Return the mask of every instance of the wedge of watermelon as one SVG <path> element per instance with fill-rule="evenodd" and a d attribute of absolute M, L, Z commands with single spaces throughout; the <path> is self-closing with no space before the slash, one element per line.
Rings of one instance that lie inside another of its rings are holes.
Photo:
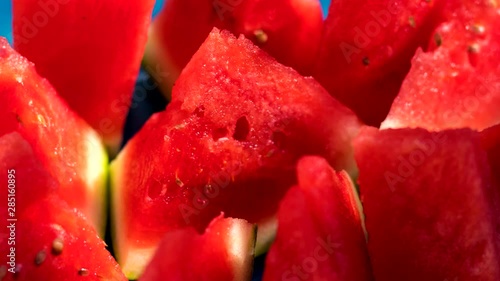
<path fill-rule="evenodd" d="M 295 181 L 295 163 L 303 155 L 322 155 L 336 169 L 345 169 L 355 174 L 356 169 L 352 154 L 351 140 L 356 134 L 360 125 L 355 115 L 334 99 L 311 78 L 304 78 L 291 68 L 282 66 L 246 39 L 236 38 L 226 31 L 220 32 L 215 29 L 184 70 L 173 91 L 172 101 L 164 112 L 154 115 L 127 145 L 112 164 L 112 186 L 116 250 L 119 261 L 128 276 L 137 276 L 150 258 L 163 235 L 168 231 L 190 225 L 201 231 L 222 211 L 230 217 L 242 218 L 260 225 L 256 252 L 261 253 L 274 235 L 272 221 L 280 200 Z"/>
<path fill-rule="evenodd" d="M 418 47 L 425 47 L 435 27 L 440 23 L 441 15 L 445 1 L 441 0 L 430 1 L 416 0 L 405 1 L 369 0 L 333 0 L 325 23 L 323 39 L 314 72 L 314 76 L 331 94 L 356 112 L 365 123 L 378 127 L 385 118 L 405 76 L 409 72 L 411 59 Z"/>
<path fill-rule="evenodd" d="M 3 253 L 0 258 L 1 263 L 0 270 L 0 279 L 4 281 L 14 280 L 19 281 L 36 281 L 55 280 L 62 281 L 93 280 L 122 281 L 127 280 L 116 262 L 105 248 L 104 242 L 100 240 L 95 230 L 80 213 L 73 210 L 57 197 L 49 197 L 45 199 L 41 198 L 19 215 L 17 221 L 7 221 L 8 228 L 2 227 L 0 239 L 0 249 Z M 29 175 L 19 175 L 19 177 L 26 177 Z M 6 221 L 5 216 L 2 221 Z"/>
<path fill-rule="evenodd" d="M 16 50 L 36 64 L 36 68 L 42 76 L 48 79 L 58 92 L 78 114 L 82 116 L 103 138 L 112 152 L 116 152 L 120 144 L 125 119 L 130 105 L 135 82 L 139 69 L 147 38 L 147 30 L 155 0 L 104 1 L 52 0 L 43 1 L 35 0 L 20 0 L 13 3 L 13 14 L 14 42 Z"/>
<path fill-rule="evenodd" d="M 343 172 L 338 173 L 332 170 L 327 161 L 319 157 L 304 157 L 297 163 L 298 185 L 289 190 L 281 203 L 278 214 L 279 225 L 276 238 L 267 256 L 263 281 L 288 280 L 339 280 L 362 281 L 372 280 L 369 260 L 362 223 L 361 205 L 353 185 L 347 173 Z"/>
<path fill-rule="evenodd" d="M 466 127 L 481 130 L 500 123 L 500 112 L 498 108 L 500 101 L 500 67 L 497 62 L 500 58 L 500 19 L 499 8 L 491 6 L 491 0 L 478 1 L 451 1 L 447 16 L 448 20 L 435 31 L 433 40 L 430 44 L 431 51 L 426 53 L 419 50 L 413 59 L 412 68 L 404 82 L 400 92 L 394 103 L 388 116 L 381 128 L 388 128 L 419 127 L 434 131 L 450 128 L 459 128 Z"/>
<path fill-rule="evenodd" d="M 492 183 L 485 151 L 481 147 L 479 133 L 466 129 L 430 133 L 422 129 L 404 129 L 379 131 L 373 128 L 367 128 L 362 130 L 355 142 L 356 159 L 360 170 L 359 181 L 366 220 L 366 226 L 369 237 L 368 246 L 374 274 L 376 280 L 429 280 L 433 281 L 454 280 L 500 280 L 498 238 L 498 190 Z"/>
<path fill-rule="evenodd" d="M 251 280 L 253 266 L 254 250 L 256 235 L 256 227 L 241 219 L 225 218 L 221 215 L 211 222 L 203 234 L 199 234 L 192 228 L 177 230 L 167 233 L 161 242 L 152 260 L 141 277 L 139 281 L 163 281 L 168 275 L 168 280 L 173 281 L 195 280 L 204 281 L 210 281 L 214 280 L 221 281 L 247 281 Z"/>
<path fill-rule="evenodd" d="M 169 72 L 169 77 L 160 81 L 164 93 L 170 94 L 171 86 L 214 27 L 231 31 L 237 36 L 243 34 L 284 64 L 293 67 L 298 71 L 305 75 L 311 74 L 312 64 L 317 54 L 322 28 L 322 14 L 321 3 L 317 0 L 277 0 L 273 1 L 253 0 L 169 0 L 156 19 L 152 28 L 147 50 L 146 59 L 150 71 L 155 71 L 159 69 Z"/>
<path fill-rule="evenodd" d="M 4 120 L 0 125 L 0 136 L 16 132 L 28 143 L 44 169 L 60 183 L 59 194 L 70 206 L 78 208 L 90 218 L 99 231 L 104 231 L 104 209 L 105 189 L 107 177 L 107 155 L 97 133 L 86 123 L 73 112 L 68 107 L 58 96 L 50 84 L 38 75 L 33 65 L 14 51 L 10 47 L 5 39 L 0 38 L 0 120 Z M 0 147 L 6 151 L 9 147 Z"/>

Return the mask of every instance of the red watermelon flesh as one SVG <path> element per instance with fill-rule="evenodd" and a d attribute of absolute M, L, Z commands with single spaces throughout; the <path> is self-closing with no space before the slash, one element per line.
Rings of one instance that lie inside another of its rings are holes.
<path fill-rule="evenodd" d="M 115 152 L 119 147 L 126 116 L 131 102 L 135 83 L 147 38 L 147 31 L 150 21 L 154 0 L 103 1 L 53 0 L 49 1 L 27 0 L 13 1 L 13 12 L 14 42 L 16 50 L 35 64 L 38 71 L 42 76 L 48 79 L 62 97 L 67 101 L 71 108 L 79 114 L 102 136 L 111 150 Z"/>
<path fill-rule="evenodd" d="M 2 202 L 6 202 L 6 206 L 0 209 L 0 214 L 2 218 L 16 218 L 16 214 L 23 212 L 30 205 L 49 194 L 56 192 L 58 187 L 56 182 L 44 168 L 35 156 L 32 147 L 18 132 L 14 132 L 0 136 L 0 164 L 1 178 L 5 180 L 7 184 L 0 194 Z"/>
<path fill-rule="evenodd" d="M 362 281 L 372 280 L 368 255 L 360 210 L 361 206 L 354 187 L 347 173 L 333 171 L 326 160 L 319 157 L 305 157 L 300 160 L 297 167 L 298 179 L 298 185 L 290 189 L 281 203 L 278 215 L 279 226 L 276 238 L 266 258 L 264 281 L 287 280 L 339 280 Z"/>
<path fill-rule="evenodd" d="M 152 72 L 159 68 L 169 72 L 170 76 L 162 80 L 165 91 L 169 93 L 170 84 L 176 80 L 181 72 L 209 34 L 213 27 L 229 30 L 237 36 L 243 34 L 284 64 L 293 67 L 304 75 L 310 75 L 312 68 L 312 63 L 316 57 L 322 30 L 322 14 L 320 2 L 316 0 L 276 0 L 272 1 L 258 0 L 169 0 L 161 12 L 155 20 L 152 30 L 146 59 Z"/>
<path fill-rule="evenodd" d="M 405 1 L 355 0 L 333 0 L 325 23 L 323 37 L 314 72 L 314 76 L 331 94 L 356 112 L 364 122 L 371 125 L 378 126 L 385 118 L 405 76 L 409 72 L 411 59 L 417 48 L 426 46 L 433 30 L 440 23 L 441 15 L 445 1 L 441 0 L 428 1 L 418 0 Z"/>
<path fill-rule="evenodd" d="M 10 48 L 6 40 L 0 37 L 0 119 L 4 121 L 0 125 L 0 137 L 6 134 L 16 133 L 29 144 L 41 166 L 53 177 L 60 182 L 59 195 L 73 207 L 77 207 L 91 219 L 99 230 L 104 230 L 104 204 L 107 162 L 107 157 L 100 139 L 94 130 L 73 112 L 68 107 L 58 96 L 50 84 L 38 75 L 33 65 Z M 0 150 L 8 149 L 2 147 Z"/>
<path fill-rule="evenodd" d="M 491 170 L 493 176 L 495 180 L 500 192 L 500 125 L 496 125 L 485 130 L 481 132 L 481 142 L 483 147 L 487 152 Z"/>
<path fill-rule="evenodd" d="M 459 128 L 466 127 L 481 130 L 500 123 L 500 112 L 498 108 L 500 104 L 500 67 L 497 62 L 500 58 L 500 30 L 496 27 L 500 26 L 500 10 L 490 6 L 489 1 L 465 1 L 468 5 L 461 3 L 454 7 L 450 7 L 449 21 L 443 24 L 435 31 L 431 46 L 431 51 L 427 52 L 418 51 L 413 59 L 412 68 L 404 82 L 400 92 L 394 103 L 388 116 L 381 128 L 388 128 L 419 127 L 434 131 L 450 128 Z"/>
<path fill-rule="evenodd" d="M 311 78 L 304 78 L 292 69 L 281 65 L 246 39 L 233 37 L 229 32 L 214 30 L 183 72 L 173 91 L 173 99 L 166 111 L 153 116 L 142 129 L 127 145 L 112 164 L 113 197 L 118 259 L 128 275 L 142 271 L 140 263 L 146 261 L 165 232 L 190 225 L 201 231 L 222 211 L 231 217 L 243 218 L 260 226 L 257 246 L 259 254 L 274 233 L 264 233 L 266 223 L 276 212 L 279 201 L 295 180 L 295 163 L 303 155 L 323 155 L 336 169 L 346 169 L 355 175 L 355 164 L 352 157 L 351 142 L 360 125 L 354 114 L 335 100 Z"/>
<path fill-rule="evenodd" d="M 225 218 L 221 215 L 213 220 L 202 235 L 198 233 L 192 228 L 175 230 L 166 234 L 162 240 L 152 260 L 141 277 L 139 281 L 163 281 L 168 277 L 169 281 L 197 280 L 202 281 L 232 281 L 236 280 L 241 281 L 250 280 L 252 275 L 256 228 L 242 219 Z"/>
<path fill-rule="evenodd" d="M 357 162 L 360 170 L 359 182 L 369 239 L 368 246 L 374 274 L 376 280 L 428 280 L 432 281 L 455 280 L 500 280 L 498 241 L 498 217 L 495 212 L 499 201 L 489 173 L 489 168 L 485 151 L 481 147 L 478 133 L 465 129 L 431 133 L 422 129 L 404 129 L 379 131 L 373 128 L 367 128 L 362 130 L 354 143 Z"/>
<path fill-rule="evenodd" d="M 0 248 L 2 252 L 0 272 L 1 280 L 31 281 L 35 280 L 39 281 L 52 280 L 62 281 L 93 280 L 97 281 L 104 280 L 110 281 L 127 280 L 115 260 L 105 248 L 105 244 L 98 236 L 95 230 L 87 221 L 82 214 L 72 209 L 57 197 L 49 197 L 45 199 L 41 198 L 22 213 L 16 222 L 7 222 L 10 228 L 3 227 L 0 240 Z M 11 233 L 15 233 L 15 239 L 11 240 L 6 239 Z M 14 259 L 7 255 L 15 255 Z"/>

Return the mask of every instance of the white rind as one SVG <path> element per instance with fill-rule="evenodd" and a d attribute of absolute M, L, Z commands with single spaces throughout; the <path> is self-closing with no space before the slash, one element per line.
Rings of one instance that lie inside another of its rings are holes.
<path fill-rule="evenodd" d="M 105 212 L 106 202 L 106 194 L 108 170 L 108 159 L 106 151 L 99 137 L 95 131 L 90 129 L 85 133 L 83 141 L 84 149 L 86 153 L 86 165 L 83 172 L 85 182 L 87 189 L 87 193 L 90 199 L 89 204 L 85 207 L 87 208 L 86 213 L 91 216 L 91 220 L 102 239 L 104 235 L 106 220 Z"/>

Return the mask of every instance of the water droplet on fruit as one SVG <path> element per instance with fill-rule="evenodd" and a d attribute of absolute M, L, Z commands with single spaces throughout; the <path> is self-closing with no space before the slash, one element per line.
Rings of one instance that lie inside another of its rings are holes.
<path fill-rule="evenodd" d="M 63 240 L 60 238 L 56 238 L 52 243 L 52 254 L 57 255 L 61 254 L 63 250 L 64 246 Z"/>
<path fill-rule="evenodd" d="M 42 250 L 40 251 L 36 254 L 35 259 L 34 261 L 37 266 L 42 264 L 45 260 L 46 258 L 46 254 L 45 250 Z"/>

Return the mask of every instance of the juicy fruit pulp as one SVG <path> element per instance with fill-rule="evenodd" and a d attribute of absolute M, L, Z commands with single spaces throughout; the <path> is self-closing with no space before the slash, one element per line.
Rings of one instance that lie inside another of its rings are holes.
<path fill-rule="evenodd" d="M 28 0 L 15 0 L 13 4 L 15 49 L 34 63 L 41 76 L 46 77 L 58 92 L 78 114 L 82 116 L 104 139 L 112 152 L 116 152 L 119 146 L 126 115 L 130 106 L 134 85 L 139 69 L 147 38 L 147 30 L 155 0 L 97 1 L 59 0 L 48 1 Z"/>
<path fill-rule="evenodd" d="M 478 133 L 467 129 L 430 133 L 422 129 L 378 130 L 371 128 L 362 129 L 355 142 L 356 159 L 359 167 L 359 181 L 366 220 L 366 226 L 369 237 L 368 246 L 374 274 L 376 280 L 430 280 L 434 281 L 451 280 L 500 280 L 499 255 L 497 240 L 498 218 L 496 212 L 498 205 L 498 188 L 492 184 L 486 154 L 480 145 Z"/>
<path fill-rule="evenodd" d="M 390 128 L 419 127 L 434 131 L 452 128 L 459 128 L 466 127 L 481 130 L 500 123 L 500 112 L 498 108 L 500 101 L 500 67 L 497 62 L 500 58 L 500 9 L 496 7 L 487 0 L 482 1 L 450 1 L 446 16 L 448 20 L 435 31 L 429 52 L 418 51 L 414 58 L 411 70 L 404 82 L 400 92 L 394 103 L 388 116 L 382 125 L 383 128 Z"/>
<path fill-rule="evenodd" d="M 287 280 L 336 280 L 367 281 L 372 280 L 369 261 L 362 224 L 360 205 L 354 186 L 345 172 L 338 173 L 332 170 L 327 161 L 318 157 L 305 157 L 297 164 L 298 185 L 289 190 L 281 203 L 278 215 L 279 224 L 277 236 L 266 258 L 264 281 Z"/>
<path fill-rule="evenodd" d="M 104 242 L 99 239 L 95 230 L 80 213 L 71 209 L 57 197 L 39 197 L 37 201 L 22 213 L 18 213 L 17 222 L 10 223 L 10 228 L 2 228 L 0 243 L 0 250 L 6 254 L 1 256 L 0 279 L 4 281 L 14 280 L 19 281 L 47 281 L 51 280 L 64 281 L 92 280 L 119 281 L 127 280 L 116 262 L 105 248 Z M 15 233 L 14 240 L 6 240 L 10 233 Z"/>
<path fill-rule="evenodd" d="M 167 275 L 169 281 L 180 281 L 189 280 L 210 281 L 215 280 L 219 281 L 250 280 L 252 271 L 256 233 L 255 227 L 244 220 L 228 218 L 224 219 L 222 215 L 212 221 L 203 234 L 199 234 L 192 228 L 177 230 L 167 233 L 162 240 L 151 262 L 141 277 L 139 281 L 163 281 Z"/>
<path fill-rule="evenodd" d="M 356 173 L 350 142 L 357 132 L 360 124 L 354 114 L 335 100 L 312 79 L 302 77 L 292 69 L 281 65 L 244 38 L 237 39 L 228 32 L 214 30 L 184 70 L 173 91 L 172 100 L 166 111 L 153 116 L 142 129 L 127 145 L 112 164 L 112 172 L 115 231 L 118 259 L 127 274 L 141 271 L 164 233 L 170 230 L 190 225 L 201 231 L 222 211 L 231 217 L 238 217 L 260 225 L 274 216 L 280 199 L 295 181 L 295 163 L 303 155 L 323 155 L 333 167 Z M 263 233 L 259 232 L 257 246 L 258 253 L 272 237 L 262 237 Z"/>
<path fill-rule="evenodd" d="M 147 50 L 146 61 L 149 65 L 150 71 L 154 71 L 159 67 L 170 74 L 168 78 L 158 81 L 164 84 L 164 93 L 170 93 L 169 84 L 173 83 L 209 34 L 213 27 L 229 30 L 236 36 L 243 34 L 282 63 L 291 66 L 304 75 L 309 75 L 319 46 L 322 28 L 322 14 L 320 2 L 316 0 L 276 0 L 272 1 L 258 0 L 169 0 L 154 22 Z"/>
<path fill-rule="evenodd" d="M 402 1 L 370 0 L 333 0 L 324 27 L 324 33 L 317 61 L 314 72 L 314 76 L 331 94 L 353 110 L 366 124 L 378 126 L 385 118 L 405 76 L 409 72 L 411 59 L 417 48 L 426 46 L 433 30 L 440 21 L 439 15 L 443 8 L 444 0 L 427 1 L 419 0 Z"/>
<path fill-rule="evenodd" d="M 0 137 L 15 132 L 28 143 L 36 157 L 45 170 L 60 182 L 59 194 L 70 206 L 78 208 L 89 217 L 100 231 L 104 231 L 104 205 L 107 158 L 102 144 L 98 136 L 93 129 L 68 108 L 66 104 L 59 98 L 51 85 L 37 74 L 32 64 L 12 50 L 5 39 L 0 38 L 0 120 L 4 120 L 0 125 Z M 0 151 L 10 149 L 7 147 L 0 147 Z"/>

